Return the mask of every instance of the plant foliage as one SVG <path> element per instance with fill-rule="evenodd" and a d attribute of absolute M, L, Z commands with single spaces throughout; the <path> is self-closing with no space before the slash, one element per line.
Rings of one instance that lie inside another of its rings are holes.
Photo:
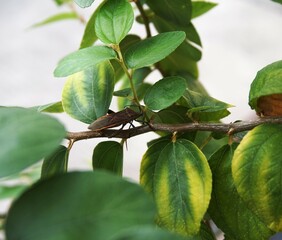
<path fill-rule="evenodd" d="M 71 6 L 70 11 L 53 15 L 33 26 L 40 26 L 68 19 L 76 19 L 86 23 L 80 47 L 61 59 L 54 71 L 54 77 L 66 77 L 61 99 L 45 105 L 28 108 L 14 107 L 0 107 L 0 178 L 0 199 L 11 198 L 13 202 L 4 219 L 4 230 L 7 240 L 48 240 L 52 239 L 61 240 L 93 239 L 102 240 L 166 240 L 210 240 L 217 239 L 211 221 L 217 225 L 229 240 L 242 240 L 267 239 L 276 233 L 282 231 L 282 156 L 281 152 L 282 130 L 281 124 L 282 108 L 282 61 L 273 62 L 259 71 L 252 84 L 249 95 L 249 104 L 261 118 L 254 124 L 240 122 L 226 127 L 220 120 L 230 114 L 228 109 L 233 106 L 209 95 L 199 81 L 197 63 L 202 57 L 200 36 L 191 21 L 216 7 L 216 3 L 197 0 L 135 0 L 105 0 L 92 10 L 92 14 L 86 22 L 74 7 L 89 8 L 95 0 L 54 0 L 57 5 Z M 141 158 L 139 185 L 123 178 L 123 150 L 127 138 L 154 130 L 159 136 L 147 143 L 148 148 Z M 121 138 L 121 141 L 102 141 L 93 147 L 92 164 L 88 171 L 72 172 L 68 166 L 69 157 L 77 141 L 95 137 Z M 85 128 L 78 132 L 67 132 L 62 124 L 50 114 L 63 112 L 80 123 L 90 124 L 89 130 Z M 145 34 L 134 33 L 132 26 L 136 21 L 143 25 Z M 110 107 L 114 99 L 119 105 L 114 113 Z M 23 176 L 28 176 L 29 184 L 19 181 Z M 150 74 L 154 81 L 146 80 Z M 134 127 L 133 120 L 140 126 Z M 157 71 L 161 77 L 155 77 Z M 11 179 L 15 184 L 8 184 Z"/>

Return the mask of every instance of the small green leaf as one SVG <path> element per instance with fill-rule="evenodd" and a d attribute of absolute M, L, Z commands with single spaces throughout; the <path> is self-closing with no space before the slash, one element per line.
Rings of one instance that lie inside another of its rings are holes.
<path fill-rule="evenodd" d="M 104 46 L 91 46 L 93 47 L 89 47 L 81 49 L 70 54 L 63 58 L 58 64 L 54 72 L 54 76 L 57 77 L 65 77 L 70 75 L 87 69 L 88 68 L 92 67 L 99 63 L 103 62 L 107 60 L 114 59 L 117 57 L 116 52 L 111 48 Z"/>
<path fill-rule="evenodd" d="M 64 20 L 74 19 L 78 19 L 78 17 L 76 13 L 72 12 L 68 12 L 66 13 L 62 13 L 54 15 L 42 21 L 31 26 L 32 27 L 38 27 L 46 25 L 52 23 Z"/>
<path fill-rule="evenodd" d="M 278 61 L 268 65 L 259 71 L 256 76 L 251 85 L 251 87 L 249 95 L 249 105 L 250 105 L 252 109 L 258 109 L 257 102 L 258 104 L 258 99 L 263 96 L 266 96 L 274 94 L 282 94 L 282 61 Z"/>
<path fill-rule="evenodd" d="M 146 93 L 145 98 L 144 96 L 144 101 L 147 107 L 152 110 L 160 110 L 170 106 L 171 105 L 177 101 L 183 94 L 185 90 L 186 86 L 185 80 L 183 78 L 179 77 L 167 77 L 160 80 L 153 85 Z"/>
<path fill-rule="evenodd" d="M 141 165 L 140 182 L 145 189 L 153 194 L 158 210 L 158 224 L 163 227 L 179 234 L 187 236 L 191 236 L 197 234 L 200 228 L 201 221 L 208 207 L 211 191 L 211 173 L 206 158 L 202 153 L 192 142 L 182 139 L 168 143 L 167 140 L 158 141 L 149 148 L 143 157 Z"/>
<path fill-rule="evenodd" d="M 197 1 L 192 1 L 192 18 L 195 18 L 200 16 L 204 14 L 212 9 L 219 4 L 211 2 L 206 1 L 196 0 Z"/>
<path fill-rule="evenodd" d="M 237 144 L 230 145 L 226 145 L 221 148 L 210 157 L 209 162 L 212 170 L 213 182 L 213 186 L 212 195 L 208 212 L 210 216 L 217 226 L 227 235 L 233 239 L 269 239 L 274 233 L 263 224 L 259 219 L 246 205 L 246 204 L 238 194 L 236 190 L 232 176 L 231 167 L 233 155 L 236 148 Z"/>
<path fill-rule="evenodd" d="M 131 4 L 126 0 L 108 0 L 100 9 L 97 14 L 95 24 L 95 28 L 96 34 L 100 40 L 106 44 L 119 44 L 121 41 L 127 34 L 131 28 L 134 20 L 134 13 Z"/>
<path fill-rule="evenodd" d="M 188 114 L 191 118 L 191 119 L 199 121 L 216 121 L 230 114 L 230 112 L 226 109 L 234 106 L 231 105 L 223 102 L 211 97 L 207 95 L 203 95 L 199 93 L 186 89 L 186 90 L 183 96 L 179 102 L 182 106 L 189 108 L 188 113 Z"/>
<path fill-rule="evenodd" d="M 149 66 L 163 59 L 171 53 L 184 41 L 185 37 L 185 33 L 180 31 L 162 33 L 150 38 L 148 38 L 140 42 L 135 44 L 128 49 L 125 53 L 125 61 L 127 66 L 132 69 L 139 68 L 146 66 Z"/>
<path fill-rule="evenodd" d="M 109 108 L 111 101 L 114 88 L 115 79 L 114 78 L 114 70 L 109 62 L 104 62 L 97 65 L 82 72 L 77 73 L 69 77 L 65 85 L 63 90 L 62 101 L 65 112 L 74 118 L 80 121 L 87 123 L 91 123 L 98 118 L 106 114 Z"/>
<path fill-rule="evenodd" d="M 95 0 L 74 0 L 74 1 L 79 7 L 84 8 L 91 6 L 94 1 Z"/>
<path fill-rule="evenodd" d="M 111 239 L 120 232 L 134 227 L 153 226 L 155 214 L 155 208 L 153 202 L 140 186 L 136 184 L 128 182 L 121 178 L 105 172 L 94 171 L 96 172 L 78 172 L 68 173 L 49 178 L 39 182 L 30 188 L 19 197 L 13 204 L 9 211 L 5 226 L 5 230 L 7 239 L 50 240 L 50 239 L 63 240 L 76 240 L 81 238 L 84 240 L 100 240 Z"/>
<path fill-rule="evenodd" d="M 181 26 L 187 26 L 190 22 L 192 9 L 192 5 L 190 0 L 172 0 L 174 1 L 166 0 L 147 0 L 146 3 L 155 13 L 157 15 L 176 25 Z"/>
<path fill-rule="evenodd" d="M 265 224 L 272 230 L 276 232 L 282 231 L 282 211 L 281 202 L 282 184 L 281 180 L 282 164 L 281 150 L 282 132 L 282 126 L 273 124 L 265 124 L 257 127 L 247 133 L 236 150 L 235 151 L 232 163 L 232 174 L 236 188 L 239 194 L 246 203 L 248 208 L 252 210 L 260 219 Z"/>
<path fill-rule="evenodd" d="M 41 171 L 41 179 L 46 178 L 59 174 L 67 172 L 68 158 L 69 154 L 69 150 L 64 146 L 59 146 L 59 148 L 54 152 L 50 155 L 48 156 L 44 159 Z"/>
<path fill-rule="evenodd" d="M 65 136 L 65 129 L 57 120 L 49 116 L 37 112 L 33 110 L 20 108 L 0 108 L 0 123 L 1 127 L 0 136 L 0 144 L 1 148 L 0 155 L 0 177 L 4 177 L 18 172 L 35 163 L 53 152 L 58 146 Z"/>
<path fill-rule="evenodd" d="M 27 186 L 22 184 L 18 184 L 20 185 L 8 186 L 0 186 L 0 198 L 1 200 L 4 199 L 14 198 L 20 195 L 23 191 L 23 190 L 27 188 Z"/>
<path fill-rule="evenodd" d="M 123 149 L 121 144 L 117 142 L 113 141 L 105 141 L 107 142 L 102 142 L 98 144 L 95 148 L 93 152 L 92 161 L 93 168 L 94 170 L 99 169 L 103 169 L 108 170 L 118 175 L 122 176 L 123 166 Z"/>
<path fill-rule="evenodd" d="M 87 47 L 91 47 L 95 42 L 98 38 L 96 35 L 95 29 L 94 25 L 95 26 L 96 17 L 99 10 L 103 4 L 105 2 L 102 2 L 95 10 L 89 19 L 84 30 L 84 32 L 80 45 L 80 49 L 87 48 Z"/>
<path fill-rule="evenodd" d="M 52 103 L 44 105 L 37 107 L 36 107 L 38 112 L 42 112 L 55 113 L 60 113 L 64 112 L 63 105 L 62 107 L 62 102 L 60 101 L 58 102 Z"/>

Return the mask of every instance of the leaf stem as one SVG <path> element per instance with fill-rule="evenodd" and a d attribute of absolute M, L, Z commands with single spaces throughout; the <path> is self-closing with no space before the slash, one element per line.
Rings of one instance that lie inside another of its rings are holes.
<path fill-rule="evenodd" d="M 125 64 L 124 61 L 122 54 L 120 50 L 120 48 L 117 44 L 116 46 L 115 44 L 114 49 L 117 51 L 119 59 L 119 62 L 122 68 L 127 76 L 129 80 L 131 89 L 133 94 L 133 100 L 137 105 L 137 106 L 141 108 L 140 102 L 138 98 L 136 90 L 134 85 L 132 76 L 133 74 L 128 71 L 128 69 Z"/>

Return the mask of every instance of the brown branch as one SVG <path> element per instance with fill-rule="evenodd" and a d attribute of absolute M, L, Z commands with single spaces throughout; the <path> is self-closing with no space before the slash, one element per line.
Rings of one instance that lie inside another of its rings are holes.
<path fill-rule="evenodd" d="M 66 138 L 75 141 L 88 139 L 93 138 L 100 138 L 104 137 L 109 138 L 122 138 L 126 139 L 134 136 L 143 134 L 149 132 L 155 131 L 174 132 L 183 132 L 204 131 L 208 131 L 224 133 L 231 135 L 235 133 L 241 132 L 245 131 L 250 130 L 259 125 L 266 123 L 277 123 L 282 124 L 282 117 L 266 117 L 251 121 L 246 121 L 236 122 L 228 124 L 224 123 L 197 123 L 175 124 L 156 124 L 144 125 L 137 127 L 125 130 L 107 129 L 100 131 L 95 131 L 73 132 L 68 132 Z"/>
<path fill-rule="evenodd" d="M 141 16 L 143 19 L 146 31 L 147 36 L 148 37 L 146 38 L 151 37 L 151 32 L 149 24 L 149 20 L 144 10 L 142 5 L 139 0 L 138 0 L 135 2 L 138 9 L 141 15 Z"/>

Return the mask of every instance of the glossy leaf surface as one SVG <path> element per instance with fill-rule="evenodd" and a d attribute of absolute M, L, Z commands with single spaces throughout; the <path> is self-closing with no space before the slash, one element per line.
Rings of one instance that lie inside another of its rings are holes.
<path fill-rule="evenodd" d="M 278 232 L 282 230 L 282 213 L 281 200 L 282 184 L 281 180 L 282 164 L 281 150 L 282 132 L 282 125 L 266 124 L 257 127 L 247 133 L 234 153 L 234 157 L 232 163 L 232 173 L 237 190 L 239 194 L 247 204 L 248 207 L 271 229 Z"/>
<path fill-rule="evenodd" d="M 50 240 L 50 239 L 63 240 L 75 240 L 79 239 L 83 236 L 83 240 L 102 240 L 109 239 L 120 231 L 133 227 L 153 225 L 155 213 L 154 204 L 140 186 L 126 181 L 119 177 L 103 172 L 95 171 L 97 172 L 77 172 L 69 173 L 50 178 L 39 182 L 29 189 L 15 201 L 9 212 L 5 228 L 7 239 Z"/>
<path fill-rule="evenodd" d="M 100 142 L 95 148 L 93 152 L 92 161 L 93 168 L 94 170 L 98 169 L 102 169 L 110 171 L 117 174 L 118 175 L 122 176 L 123 166 L 123 149 L 121 144 L 117 142 L 113 141 L 108 141 L 104 142 Z"/>
<path fill-rule="evenodd" d="M 33 110 L 20 108 L 0 108 L 0 121 L 1 125 L 0 138 L 0 144 L 1 148 L 0 155 L 0 177 L 4 177 L 20 171 L 42 159 L 44 157 L 52 153 L 59 145 L 65 135 L 65 129 L 57 120 L 49 116 L 37 112 Z"/>
<path fill-rule="evenodd" d="M 213 179 L 213 187 L 211 200 L 208 212 L 211 217 L 216 224 L 226 235 L 233 239 L 253 239 L 262 240 L 269 239 L 274 233 L 263 224 L 256 214 L 251 211 L 243 200 L 239 195 L 236 190 L 232 176 L 231 167 L 233 155 L 236 148 L 237 144 L 230 145 L 225 145 L 210 157 L 209 162 L 211 167 Z"/>
<path fill-rule="evenodd" d="M 147 191 L 152 192 L 157 205 L 159 215 L 158 220 L 159 225 L 170 230 L 186 236 L 192 236 L 198 233 L 200 227 L 200 223 L 208 207 L 211 191 L 211 172 L 205 157 L 195 145 L 189 141 L 182 139 L 168 143 L 164 140 L 153 144 L 147 151 L 142 159 L 141 172 L 141 183 Z M 161 149 L 156 152 L 155 149 Z"/>
<path fill-rule="evenodd" d="M 59 148 L 54 152 L 50 155 L 48 156 L 44 159 L 41 171 L 41 178 L 46 178 L 59 174 L 64 173 L 67 171 L 68 161 L 69 150 L 64 146 L 59 146 Z"/>
<path fill-rule="evenodd" d="M 63 91 L 62 101 L 65 112 L 74 118 L 81 121 L 86 123 L 90 123 L 102 116 L 106 114 L 110 105 L 114 88 L 115 79 L 114 78 L 114 70 L 109 62 L 105 62 L 96 65 L 96 66 L 70 76 L 65 84 Z"/>
<path fill-rule="evenodd" d="M 179 77 L 168 77 L 162 79 L 155 83 L 152 87 L 148 89 L 144 98 L 144 101 L 147 107 L 152 110 L 160 110 L 170 106 L 171 105 L 177 101 L 183 94 L 185 90 L 186 86 L 185 80 L 183 78 Z"/>
<path fill-rule="evenodd" d="M 127 34 L 131 28 L 134 20 L 134 13 L 131 4 L 126 0 L 107 0 L 103 5 L 98 11 L 95 23 L 95 29 L 97 36 L 100 40 L 106 44 L 119 44 L 121 41 Z"/>
<path fill-rule="evenodd" d="M 131 46 L 125 53 L 125 61 L 127 66 L 132 69 L 139 68 L 151 65 L 161 60 L 167 56 L 171 53 L 184 41 L 185 37 L 185 33 L 180 31 L 162 33 L 150 38 L 148 38 Z"/>
<path fill-rule="evenodd" d="M 54 72 L 54 76 L 57 77 L 65 77 L 70 75 L 87 69 L 88 68 L 93 67 L 97 64 L 105 61 L 108 60 L 116 58 L 116 52 L 111 48 L 104 46 L 92 46 L 94 47 L 89 47 L 81 49 L 68 55 L 61 60 L 56 68 Z"/>
<path fill-rule="evenodd" d="M 258 100 L 260 97 L 274 94 L 282 94 L 282 61 L 278 61 L 268 65 L 259 71 L 256 76 L 251 85 L 251 87 L 249 95 L 249 105 L 250 105 L 252 109 L 255 109 L 259 111 L 259 109 L 257 109 L 257 104 Z"/>

